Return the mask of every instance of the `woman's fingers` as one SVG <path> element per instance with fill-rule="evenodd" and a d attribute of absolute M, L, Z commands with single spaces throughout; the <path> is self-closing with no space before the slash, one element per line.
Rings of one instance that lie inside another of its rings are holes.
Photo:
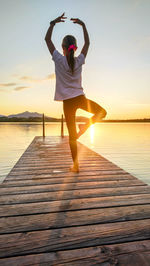
<path fill-rule="evenodd" d="M 71 18 L 71 20 L 75 20 L 73 19 L 77 20 L 79 18 Z"/>
<path fill-rule="evenodd" d="M 76 19 L 70 19 L 74 22 L 72 23 L 78 23 L 78 20 Z"/>
<path fill-rule="evenodd" d="M 60 17 L 64 19 L 68 18 L 66 17 L 64 17 L 65 13 L 65 11 Z"/>
<path fill-rule="evenodd" d="M 67 17 L 61 16 L 62 19 L 67 19 Z"/>
<path fill-rule="evenodd" d="M 67 19 L 67 17 L 64 17 L 64 13 L 65 14 L 64 12 L 61 16 L 57 17 L 54 21 L 57 23 L 61 22 L 65 22 L 65 19 Z"/>
<path fill-rule="evenodd" d="M 62 15 L 62 18 L 65 14 L 65 11 Z"/>
<path fill-rule="evenodd" d="M 76 23 L 80 25 L 83 25 L 83 23 L 80 19 L 76 18 L 72 18 L 70 19 L 71 21 L 72 19 L 73 23 Z"/>
<path fill-rule="evenodd" d="M 65 22 L 65 19 L 67 19 L 67 17 L 65 17 L 65 11 L 62 15 L 55 19 L 56 24 L 57 23 L 61 22 Z M 76 18 L 72 18 L 69 20 L 73 21 L 73 23 L 81 24 L 82 26 L 83 23 L 80 19 Z"/>
<path fill-rule="evenodd" d="M 74 22 L 78 23 L 82 22 L 80 19 L 76 18 L 71 18 L 70 20 L 74 21 Z"/>

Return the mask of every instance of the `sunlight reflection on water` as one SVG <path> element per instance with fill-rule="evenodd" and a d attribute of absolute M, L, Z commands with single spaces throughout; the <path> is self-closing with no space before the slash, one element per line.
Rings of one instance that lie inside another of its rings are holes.
<path fill-rule="evenodd" d="M 85 135 L 80 137 L 80 141 L 87 146 L 95 151 L 118 165 L 137 177 L 143 180 L 145 183 L 150 184 L 150 140 L 149 142 L 150 136 L 150 123 L 96 123 L 93 128 L 88 130 Z"/>

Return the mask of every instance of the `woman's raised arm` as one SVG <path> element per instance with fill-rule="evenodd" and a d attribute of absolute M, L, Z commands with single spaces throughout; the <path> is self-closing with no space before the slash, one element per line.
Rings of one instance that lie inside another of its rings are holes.
<path fill-rule="evenodd" d="M 85 57 L 86 57 L 90 43 L 89 38 L 89 36 L 84 22 L 77 18 L 72 18 L 70 19 L 74 22 L 72 23 L 76 23 L 82 26 L 84 35 L 84 42 L 85 42 L 83 47 L 81 51 L 81 53 L 83 53 Z"/>
<path fill-rule="evenodd" d="M 55 47 L 51 39 L 53 28 L 54 27 L 56 23 L 63 22 L 65 22 L 66 17 L 64 17 L 64 13 L 65 14 L 64 12 L 62 15 L 58 17 L 54 20 L 50 22 L 50 26 L 46 34 L 45 39 L 46 43 L 51 54 L 52 55 L 55 49 Z"/>

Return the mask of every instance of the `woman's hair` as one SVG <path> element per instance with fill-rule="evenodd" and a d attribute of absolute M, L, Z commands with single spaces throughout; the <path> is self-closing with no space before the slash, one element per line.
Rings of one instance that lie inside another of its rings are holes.
<path fill-rule="evenodd" d="M 75 37 L 71 35 L 66 35 L 63 39 L 62 43 L 62 47 L 64 47 L 68 50 L 69 46 L 71 45 L 75 45 L 77 48 L 77 42 Z M 68 51 L 67 55 L 67 59 L 69 67 L 71 68 L 72 73 L 73 75 L 75 62 L 74 55 L 74 50 L 72 49 L 69 51 Z"/>

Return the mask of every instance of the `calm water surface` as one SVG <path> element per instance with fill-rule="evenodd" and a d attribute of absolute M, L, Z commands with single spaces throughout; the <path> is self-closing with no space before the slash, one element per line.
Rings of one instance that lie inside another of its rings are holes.
<path fill-rule="evenodd" d="M 108 159 L 145 182 L 145 183 L 150 184 L 150 123 L 97 123 L 90 128 L 84 135 L 80 137 L 80 141 L 87 146 Z M 0 123 L 0 182 L 2 182 L 11 169 L 31 142 L 35 136 L 42 136 L 42 125 L 39 123 Z M 46 136 L 56 136 L 60 135 L 60 123 L 46 123 Z M 65 126 L 65 136 L 68 132 Z"/>

